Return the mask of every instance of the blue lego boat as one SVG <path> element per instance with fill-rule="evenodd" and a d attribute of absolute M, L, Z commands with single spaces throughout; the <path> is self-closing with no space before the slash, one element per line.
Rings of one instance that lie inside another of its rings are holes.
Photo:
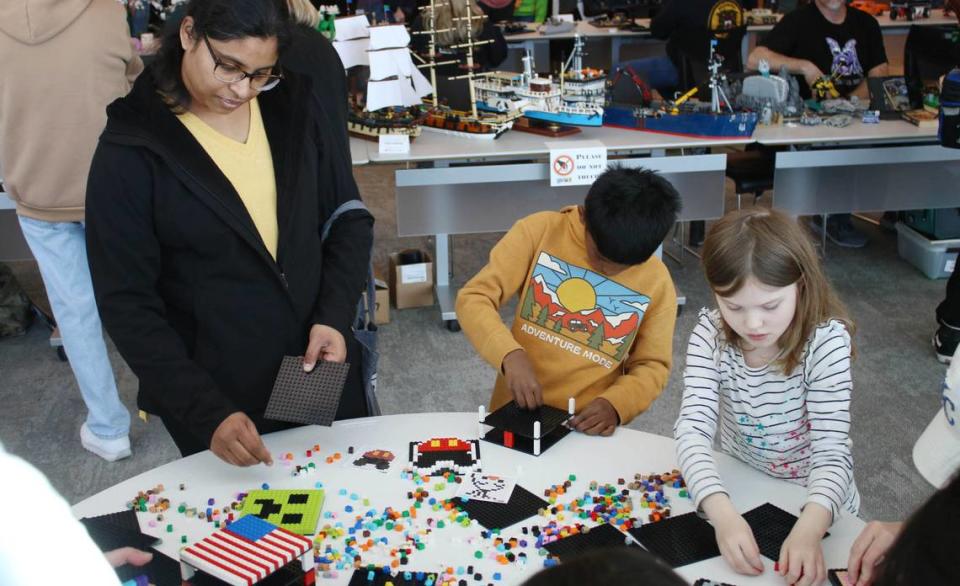
<path fill-rule="evenodd" d="M 603 108 L 596 108 L 598 109 L 590 113 L 578 112 L 570 112 L 562 110 L 556 112 L 535 110 L 527 110 L 522 113 L 526 118 L 564 125 L 589 126 L 599 127 L 604 124 Z"/>
<path fill-rule="evenodd" d="M 661 113 L 645 115 L 642 109 L 633 106 L 611 104 L 604 108 L 604 125 L 628 129 L 699 138 L 731 139 L 751 137 L 758 122 L 758 115 L 753 112 L 741 112 L 716 114 L 707 112 L 682 112 L 678 114 Z"/>

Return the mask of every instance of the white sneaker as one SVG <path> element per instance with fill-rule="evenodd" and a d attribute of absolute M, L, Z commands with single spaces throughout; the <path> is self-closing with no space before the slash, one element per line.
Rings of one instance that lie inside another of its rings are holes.
<path fill-rule="evenodd" d="M 86 423 L 83 423 L 80 430 L 81 443 L 84 448 L 92 452 L 107 461 L 111 462 L 131 456 L 131 449 L 128 435 L 112 439 L 105 439 L 97 437 L 88 427 Z"/>

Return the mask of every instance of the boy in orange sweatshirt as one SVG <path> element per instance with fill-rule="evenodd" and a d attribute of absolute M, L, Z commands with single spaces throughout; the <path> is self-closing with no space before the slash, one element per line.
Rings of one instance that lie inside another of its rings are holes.
<path fill-rule="evenodd" d="M 575 397 L 578 411 L 571 423 L 576 430 L 593 435 L 611 435 L 619 424 L 625 424 L 647 408 L 666 385 L 672 359 L 672 339 L 677 309 L 675 287 L 665 266 L 654 253 L 676 220 L 682 203 L 671 183 L 648 170 L 612 167 L 593 183 L 582 206 L 571 206 L 556 212 L 540 212 L 519 220 L 491 251 L 488 264 L 460 290 L 455 311 L 465 334 L 481 356 L 499 371 L 490 405 L 492 411 L 513 400 L 521 407 L 531 409 L 546 404 L 566 410 L 569 397 Z M 500 307 L 519 292 L 519 302 L 512 328 L 508 329 L 499 316 Z"/>

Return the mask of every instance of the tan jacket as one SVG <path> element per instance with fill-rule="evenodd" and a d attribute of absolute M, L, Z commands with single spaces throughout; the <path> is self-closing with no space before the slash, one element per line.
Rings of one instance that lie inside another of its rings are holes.
<path fill-rule="evenodd" d="M 87 177 L 98 138 L 106 123 L 105 107 L 113 100 L 126 94 L 133 80 L 144 66 L 131 47 L 124 7 L 115 0 L 1 0 L 0 5 L 0 166 L 6 190 L 16 202 L 18 215 L 54 222 L 83 220 Z"/>

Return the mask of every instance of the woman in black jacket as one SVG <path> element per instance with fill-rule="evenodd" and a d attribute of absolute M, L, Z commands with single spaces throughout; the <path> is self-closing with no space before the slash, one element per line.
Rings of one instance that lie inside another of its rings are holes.
<path fill-rule="evenodd" d="M 318 359 L 343 361 L 355 345 L 350 328 L 366 275 L 374 220 L 364 209 L 347 212 L 335 222 L 325 241 L 320 230 L 336 208 L 358 196 L 341 134 L 345 125 L 342 111 L 318 106 L 310 78 L 280 68 L 290 33 L 287 9 L 283 0 L 191 0 L 178 31 L 167 37 L 155 63 L 137 81 L 131 93 L 108 107 L 108 121 L 92 163 L 87 196 L 87 234 L 90 263 L 98 305 L 106 328 L 141 383 L 138 402 L 142 410 L 159 415 L 184 456 L 209 448 L 223 460 L 240 466 L 272 461 L 258 434 L 288 426 L 262 417 L 283 355 L 303 355 L 307 371 Z M 354 364 L 338 410 L 338 419 L 367 414 L 359 371 Z M 260 145 L 258 164 L 245 166 L 235 155 L 237 149 Z M 330 75 L 343 70 L 333 56 Z"/>

